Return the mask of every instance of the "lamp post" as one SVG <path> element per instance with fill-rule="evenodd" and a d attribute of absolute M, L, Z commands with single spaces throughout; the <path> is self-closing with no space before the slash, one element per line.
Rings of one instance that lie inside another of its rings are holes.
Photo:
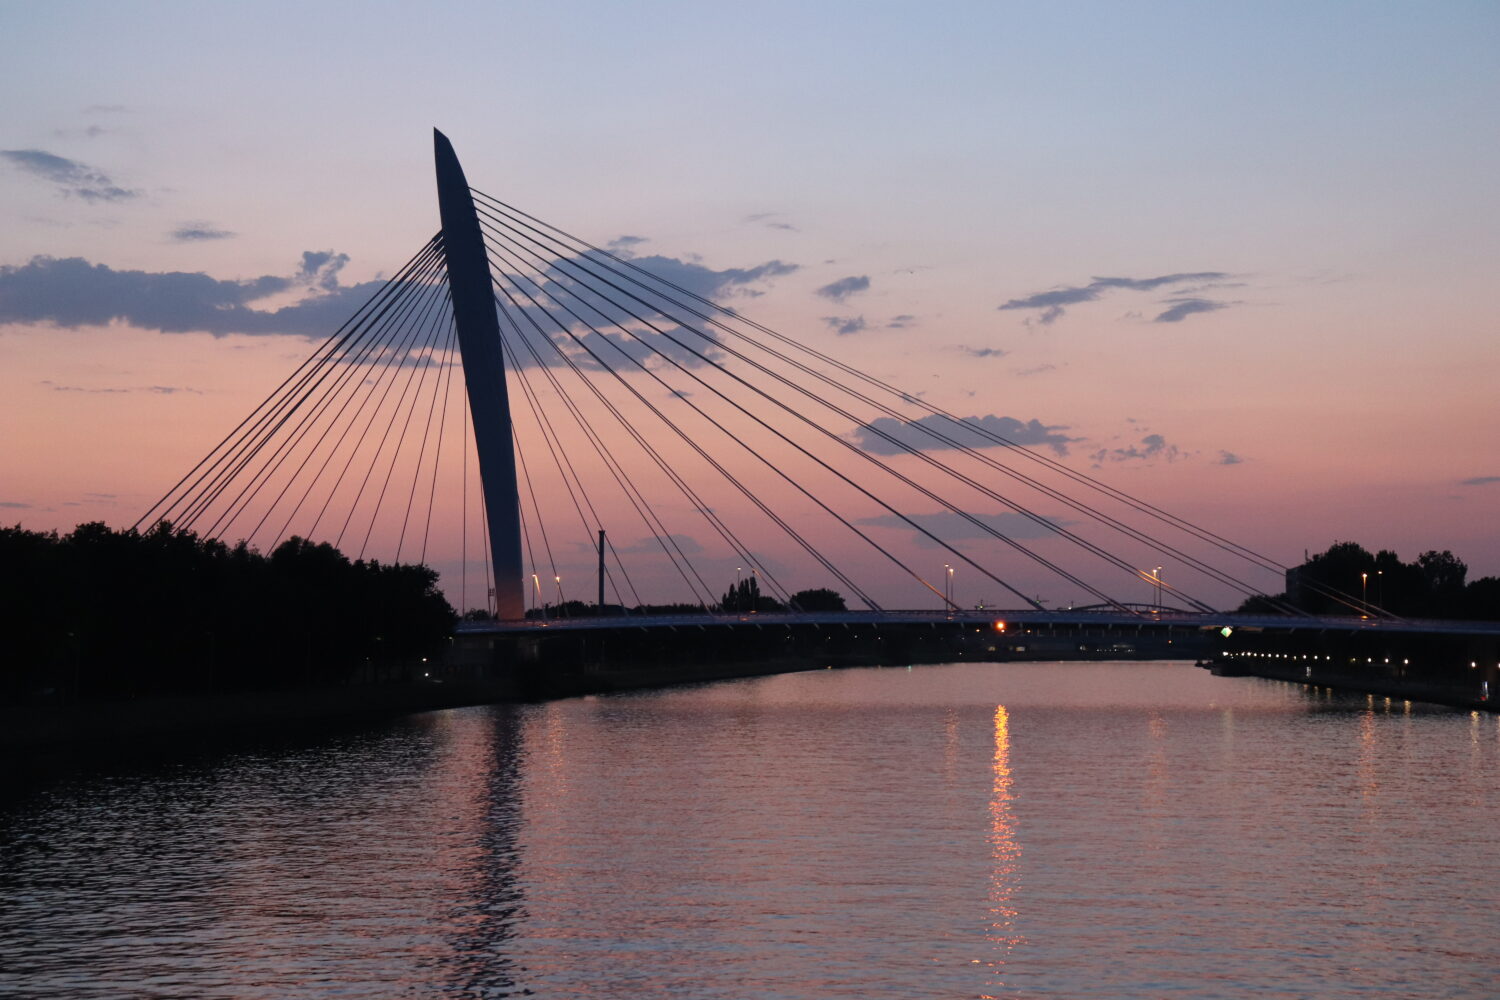
<path fill-rule="evenodd" d="M 1153 572 L 1153 579 L 1155 587 L 1155 606 L 1158 611 L 1161 607 L 1161 580 L 1160 575 L 1162 568 L 1161 566 L 1156 566 Z"/>
<path fill-rule="evenodd" d="M 1362 607 L 1362 613 L 1368 608 L 1367 597 L 1368 572 L 1362 572 L 1361 577 L 1362 583 L 1361 602 L 1364 607 Z"/>
<path fill-rule="evenodd" d="M 946 566 L 947 571 L 948 591 L 948 601 L 950 608 L 956 608 L 954 601 L 954 568 L 950 565 Z"/>

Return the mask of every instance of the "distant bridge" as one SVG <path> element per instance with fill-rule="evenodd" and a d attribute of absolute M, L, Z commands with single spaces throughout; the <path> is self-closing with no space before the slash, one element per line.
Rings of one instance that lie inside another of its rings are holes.
<path fill-rule="evenodd" d="M 1256 676 L 1495 712 L 1500 694 L 1500 623 L 1337 616 L 1300 616 L 1203 613 L 1144 606 L 1126 609 L 932 611 L 635 615 L 463 623 L 454 638 L 453 676 L 511 677 L 520 692 L 538 696 L 577 694 L 822 667 L 1010 660 L 1193 659 L 1223 674 Z"/>

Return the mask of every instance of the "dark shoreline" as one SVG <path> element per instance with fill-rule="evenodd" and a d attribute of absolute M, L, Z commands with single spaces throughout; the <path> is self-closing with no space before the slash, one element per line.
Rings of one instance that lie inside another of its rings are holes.
<path fill-rule="evenodd" d="M 493 704 L 512 704 L 841 667 L 891 665 L 890 658 L 855 654 L 817 660 L 799 655 L 714 663 L 630 664 L 610 669 L 580 668 L 544 672 L 515 670 L 457 673 L 433 679 L 259 692 L 167 696 L 78 704 L 35 704 L 0 708 L 0 756 L 21 757 L 45 756 L 104 746 L 169 751 L 179 744 L 215 743 L 221 740 L 288 735 L 442 709 Z M 1291 663 L 1219 659 L 1199 662 L 1220 677 L 1249 676 L 1350 693 L 1424 702 L 1459 710 L 1500 711 L 1500 704 L 1464 687 L 1320 670 L 1312 674 Z M 994 662 L 1101 658 L 1097 656 L 1046 655 L 992 658 Z M 938 656 L 929 659 L 905 658 L 900 662 L 947 662 L 980 657 Z"/>
<path fill-rule="evenodd" d="M 1216 661 L 1207 667 L 1218 677 L 1252 677 L 1295 684 L 1314 689 L 1326 689 L 1342 693 L 1359 694 L 1427 703 L 1465 711 L 1500 712 L 1500 705 L 1495 698 L 1485 699 L 1472 687 L 1453 684 L 1428 683 L 1402 678 L 1380 677 L 1322 670 L 1307 673 L 1303 667 L 1293 665 L 1279 666 L 1273 661 L 1248 665 L 1240 661 Z"/>
<path fill-rule="evenodd" d="M 639 648 L 614 648 L 612 657 L 568 643 L 529 655 L 515 648 L 496 649 L 481 642 L 451 650 L 446 661 L 400 681 L 234 693 L 205 693 L 77 703 L 45 703 L 0 707 L 0 756 L 20 756 L 86 747 L 155 745 L 169 751 L 173 743 L 276 735 L 433 710 L 491 704 L 511 704 L 832 668 L 965 661 L 1189 658 L 1193 653 L 1164 646 L 1138 650 L 1088 649 L 1070 641 L 1051 649 L 1036 645 L 1027 655 L 942 640 L 915 649 L 912 644 L 844 640 L 839 649 L 786 649 L 779 633 L 754 634 L 727 645 L 720 636 L 688 636 L 675 647 L 659 648 L 654 638 Z"/>
<path fill-rule="evenodd" d="M 550 678 L 526 677 L 518 673 L 489 677 L 450 677 L 441 679 L 272 691 L 166 696 L 75 704 L 40 704 L 0 707 L 0 755 L 24 755 L 106 745 L 143 745 L 286 733 L 437 710 L 491 704 L 517 704 L 577 696 L 819 669 L 825 666 L 800 659 L 716 665 L 685 671 L 679 667 L 643 668 L 611 671 L 560 673 Z"/>

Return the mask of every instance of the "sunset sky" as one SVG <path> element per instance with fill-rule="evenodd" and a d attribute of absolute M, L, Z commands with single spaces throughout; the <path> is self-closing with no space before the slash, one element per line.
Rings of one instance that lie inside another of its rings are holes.
<path fill-rule="evenodd" d="M 1412 559 L 1426 549 L 1453 549 L 1476 576 L 1500 574 L 1500 308 L 1493 290 L 1500 234 L 1500 6 L 1459 3 L 767 3 L 378 4 L 0 3 L 0 521 L 40 529 L 135 520 L 359 304 L 437 231 L 430 129 L 451 137 L 474 186 L 589 240 L 696 267 L 729 306 L 948 410 L 1056 427 L 1068 463 L 1289 564 L 1345 538 Z"/>

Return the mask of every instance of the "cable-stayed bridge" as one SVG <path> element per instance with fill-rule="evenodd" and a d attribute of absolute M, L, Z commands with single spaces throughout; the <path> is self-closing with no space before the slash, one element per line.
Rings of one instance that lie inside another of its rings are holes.
<path fill-rule="evenodd" d="M 678 628 L 689 610 L 744 613 L 691 618 L 691 624 L 779 621 L 834 624 L 983 622 L 1000 615 L 1036 627 L 1225 628 L 1500 634 L 1500 626 L 1402 622 L 1360 596 L 1304 581 L 1348 615 L 1314 618 L 1278 602 L 1288 568 L 1263 554 L 1066 464 L 1047 448 L 1045 427 L 968 419 L 727 307 L 681 262 L 639 259 L 570 234 L 469 185 L 449 142 L 435 135 L 441 228 L 352 316 L 141 518 L 269 550 L 293 536 L 331 543 L 359 558 L 432 563 L 460 610 L 482 604 L 490 619 L 470 626 L 490 633 L 617 628 L 625 608 L 632 628 Z M 1225 614 L 1248 598 L 1259 598 L 1263 619 Z M 842 595 L 854 610 L 831 611 L 827 591 Z M 775 261 L 738 279 L 776 274 Z M 959 600 L 958 586 L 985 601 Z"/>

